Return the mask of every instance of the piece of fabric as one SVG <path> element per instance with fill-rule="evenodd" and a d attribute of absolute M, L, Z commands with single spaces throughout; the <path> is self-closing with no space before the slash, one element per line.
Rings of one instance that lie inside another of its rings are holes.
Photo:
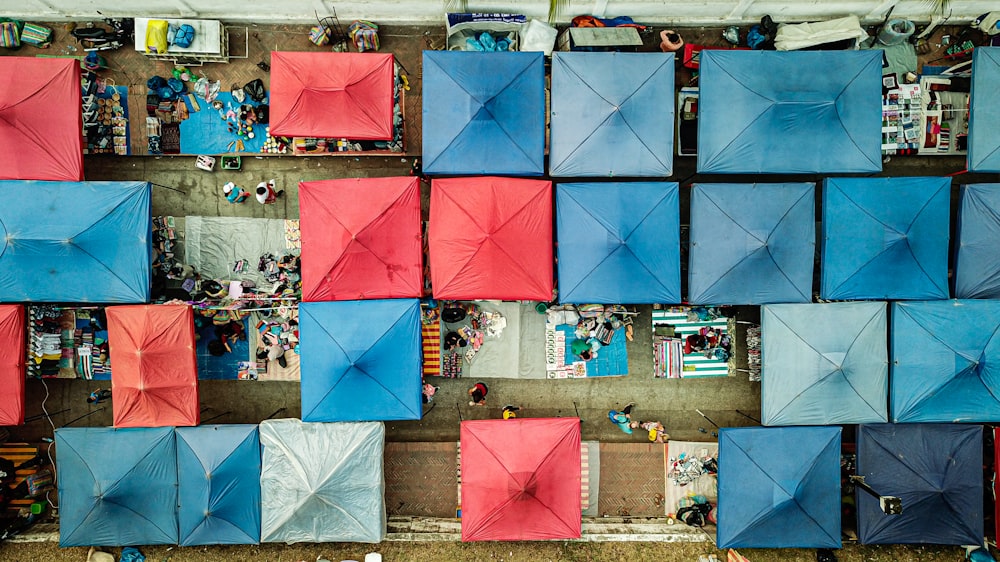
<path fill-rule="evenodd" d="M 184 259 L 201 274 L 203 279 L 244 280 L 253 281 L 257 287 L 270 287 L 274 283 L 268 283 L 264 273 L 258 270 L 259 257 L 269 253 L 278 259 L 287 249 L 284 219 L 275 219 L 236 217 L 216 217 L 186 216 L 184 222 Z M 233 273 L 233 265 L 240 260 L 251 260 L 239 273 Z"/>
<path fill-rule="evenodd" d="M 674 89 L 674 55 L 670 53 L 614 53 L 556 52 L 552 58 L 549 174 L 553 176 L 614 177 L 618 176 L 665 177 L 672 175 L 674 106 L 672 93 Z"/>
<path fill-rule="evenodd" d="M 462 541 L 575 539 L 581 536 L 581 457 L 580 420 L 576 418 L 517 418 L 517 419 L 464 421 L 461 425 L 461 473 Z"/>
<path fill-rule="evenodd" d="M 262 451 L 261 494 L 261 541 L 290 543 L 355 542 L 378 543 L 386 537 L 386 516 L 384 498 L 383 455 L 385 430 L 382 423 L 304 423 L 296 418 L 262 421 L 259 428 Z"/>
<path fill-rule="evenodd" d="M 395 420 L 420 420 L 422 413 L 420 363 L 421 350 L 419 301 L 415 299 L 386 300 L 319 302 L 302 303 L 299 309 L 300 321 L 302 420 L 313 422 Z"/>
<path fill-rule="evenodd" d="M 1000 255 L 997 251 L 997 240 L 1000 240 L 1000 184 L 974 184 L 961 186 L 959 201 L 958 221 L 956 232 L 958 239 L 955 245 L 954 292 L 956 298 L 971 298 L 994 299 L 1000 298 Z"/>
<path fill-rule="evenodd" d="M 549 181 L 492 177 L 436 179 L 432 183 L 428 243 L 433 295 L 436 299 L 475 300 L 492 299 L 550 301 L 553 295 L 552 186 Z"/>
<path fill-rule="evenodd" d="M 881 53 L 872 51 L 825 51 L 789 52 L 730 50 L 706 50 L 700 54 L 697 170 L 701 173 L 856 173 L 881 171 Z"/>
<path fill-rule="evenodd" d="M 821 278 L 820 293 L 821 299 L 836 300 L 892 299 L 906 300 L 945 299 L 949 297 L 948 269 L 950 178 L 925 177 L 873 178 L 828 178 L 823 181 Z"/>
<path fill-rule="evenodd" d="M 394 58 L 392 54 L 367 53 L 276 52 L 271 53 L 270 133 L 274 136 L 296 137 L 347 138 L 355 140 L 393 140 L 394 74 Z"/>
<path fill-rule="evenodd" d="M 860 490 L 856 492 L 858 523 L 858 538 L 861 544 L 915 544 L 966 545 L 981 544 L 984 536 L 983 505 L 983 427 L 978 425 L 946 424 L 873 424 L 858 427 L 857 456 L 857 474 L 864 477 L 867 484 L 883 496 L 894 496 L 901 499 L 902 514 L 886 516 L 879 507 L 879 499 Z"/>
<path fill-rule="evenodd" d="M 142 305 L 107 307 L 109 352 L 112 369 L 112 382 L 114 421 L 115 427 L 197 426 L 200 419 L 194 333 L 193 313 L 191 307 L 186 305 Z"/>
<path fill-rule="evenodd" d="M 177 470 L 174 428 L 115 429 L 96 428 L 58 428 L 55 433 L 56 448 L 59 452 L 59 461 L 56 466 L 60 509 L 60 547 L 177 544 Z"/>
<path fill-rule="evenodd" d="M 0 426 L 15 426 L 24 424 L 25 396 L 25 312 L 21 305 L 6 305 L 0 305 L 0 339 L 5 343 L 0 349 Z"/>
<path fill-rule="evenodd" d="M 545 122 L 545 81 L 544 58 L 542 52 L 504 52 L 490 53 L 447 51 L 423 51 L 423 130 L 422 135 L 423 171 L 428 174 L 499 174 L 538 176 L 544 174 Z"/>
<path fill-rule="evenodd" d="M 841 548 L 840 470 L 841 427 L 796 427 L 758 428 L 723 428 L 719 430 L 718 510 L 720 514 L 716 540 L 719 548 Z"/>
<path fill-rule="evenodd" d="M 973 53 L 971 96 L 970 104 L 967 167 L 969 172 L 1000 172 L 1000 107 L 996 104 L 995 95 L 1000 89 L 1000 47 L 977 47 Z"/>
<path fill-rule="evenodd" d="M 419 298 L 423 291 L 423 262 L 419 180 L 415 177 L 383 177 L 301 182 L 299 193 L 301 213 L 303 300 L 308 301 L 395 298 Z"/>
<path fill-rule="evenodd" d="M 109 303 L 141 303 L 149 300 L 151 269 L 150 184 L 143 182 L 56 182 L 0 181 L 0 190 L 7 198 L 0 212 L 0 301 L 12 302 Z"/>
<path fill-rule="evenodd" d="M 631 182 L 627 183 L 561 183 L 556 185 L 559 299 L 561 303 L 680 303 L 680 261 L 678 184 L 673 182 Z"/>
<path fill-rule="evenodd" d="M 767 425 L 825 425 L 882 422 L 887 421 L 886 409 L 888 388 L 887 315 L 885 302 L 858 302 L 852 303 L 794 304 L 763 305 L 762 310 L 762 354 L 763 362 L 761 380 L 762 424 Z"/>
<path fill-rule="evenodd" d="M 815 207 L 814 184 L 806 183 L 756 184 L 694 184 L 691 193 L 691 207 L 688 279 L 688 301 L 699 304 L 743 304 L 750 305 L 787 302 L 811 303 L 815 244 Z"/>
<path fill-rule="evenodd" d="M 890 415 L 893 422 L 1000 422 L 1000 399 L 994 394 L 1000 386 L 1000 338 L 995 337 L 1000 328 L 1000 300 L 946 300 L 940 301 L 893 303 L 891 340 L 892 364 Z"/>
<path fill-rule="evenodd" d="M 183 546 L 221 544 L 256 544 L 260 542 L 261 493 L 260 488 L 261 459 L 257 425 L 209 425 L 196 427 L 184 427 L 176 429 L 178 493 L 178 510 L 179 544 Z"/>
<path fill-rule="evenodd" d="M 0 57 L 0 74 L 17 78 L 0 83 L 0 179 L 71 181 L 83 181 L 83 161 L 80 62 L 74 59 L 22 57 L 6 57 Z"/>

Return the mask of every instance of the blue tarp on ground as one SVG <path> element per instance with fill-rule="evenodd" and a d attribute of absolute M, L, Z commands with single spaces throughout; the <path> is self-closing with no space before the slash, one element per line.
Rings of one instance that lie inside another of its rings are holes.
<path fill-rule="evenodd" d="M 843 173 L 877 172 L 882 170 L 881 141 L 882 51 L 820 51 L 798 52 L 709 50 L 700 54 L 697 171 L 703 173 Z"/>
<path fill-rule="evenodd" d="M 723 428 L 719 431 L 718 512 L 717 542 L 719 548 L 841 548 L 840 470 L 841 427 L 803 427 L 759 428 Z"/>
<path fill-rule="evenodd" d="M 176 429 L 177 449 L 178 508 L 179 543 L 183 546 L 218 544 L 256 544 L 260 542 L 261 508 L 260 476 L 261 472 L 260 444 L 257 425 L 208 425 L 195 427 L 184 427 Z"/>
<path fill-rule="evenodd" d="M 420 419 L 422 412 L 421 383 L 421 331 L 419 301 L 415 299 L 318 302 L 301 303 L 299 307 L 300 317 L 302 420 L 313 422 L 400 420 Z"/>
<path fill-rule="evenodd" d="M 997 252 L 997 242 L 1000 238 L 1000 183 L 996 184 L 974 184 L 962 186 L 959 199 L 958 223 L 956 229 L 954 294 L 958 298 L 1000 299 L 1000 252 Z"/>
<path fill-rule="evenodd" d="M 54 433 L 58 452 L 57 477 L 59 491 L 60 546 L 114 546 L 176 544 L 178 538 L 176 509 L 177 497 L 177 468 L 174 431 L 172 427 L 131 429 L 96 428 L 60 428 Z"/>
<path fill-rule="evenodd" d="M 144 182 L 72 182 L 0 181 L 0 190 L 6 198 L 0 212 L 0 302 L 143 303 L 149 300 L 151 268 L 151 242 L 150 185 Z"/>
<path fill-rule="evenodd" d="M 694 184 L 691 195 L 690 243 L 688 302 L 700 304 L 758 304 L 792 302 L 811 302 L 815 245 L 815 209 L 814 184 L 807 183 L 756 184 Z"/>
<path fill-rule="evenodd" d="M 556 184 L 559 301 L 563 303 L 603 303 L 607 304 L 676 303 L 680 301 L 679 228 L 678 184 L 673 182 L 638 182 L 634 183 L 578 183 Z"/>
<path fill-rule="evenodd" d="M 203 100 L 199 103 L 200 111 L 195 111 L 189 100 L 185 100 L 189 109 L 189 118 L 179 123 L 181 154 L 260 153 L 267 136 L 267 124 L 253 124 L 254 138 L 237 134 L 238 115 L 241 105 L 257 106 L 257 103 L 247 97 L 242 104 L 235 101 L 230 92 L 221 92 L 216 99 L 224 104 L 223 109 L 217 110 Z M 244 150 L 237 150 L 235 143 L 238 139 L 244 143 Z"/>
<path fill-rule="evenodd" d="M 610 343 L 601 347 L 598 352 L 596 357 L 586 362 L 587 377 L 619 376 L 628 375 L 628 355 L 624 330 L 615 330 Z M 571 352 L 571 342 L 576 338 L 574 325 L 557 325 L 557 330 L 565 336 L 566 344 L 564 350 L 564 361 L 567 366 L 582 360 Z"/>
<path fill-rule="evenodd" d="M 887 338 L 887 315 L 885 302 L 859 302 L 855 303 L 794 304 L 763 305 L 762 310 L 762 397 L 762 424 L 767 425 L 821 425 L 887 422 L 886 406 L 888 389 Z"/>
<path fill-rule="evenodd" d="M 925 302 L 893 303 L 891 345 L 893 355 L 890 412 L 892 422 L 1000 422 L 1000 400 L 996 394 L 1000 388 L 1000 314 L 1000 300 L 947 300 Z"/>
<path fill-rule="evenodd" d="M 674 112 L 673 96 L 666 94 L 674 91 L 674 57 L 673 53 L 555 52 L 552 57 L 549 171 L 551 176 L 617 177 L 621 176 L 666 177 L 672 175 Z"/>
<path fill-rule="evenodd" d="M 949 297 L 948 273 L 950 178 L 903 177 L 899 178 L 829 178 L 824 181 L 823 193 L 821 298 L 831 300 L 889 299 L 898 300 L 945 299 Z"/>
<path fill-rule="evenodd" d="M 429 174 L 501 174 L 523 176 L 535 176 L 544 174 L 545 116 L 545 78 L 543 53 L 539 52 L 503 52 L 491 53 L 444 51 L 423 51 L 423 135 L 422 139 L 423 171 Z"/>
<path fill-rule="evenodd" d="M 973 58 L 967 162 L 968 172 L 1000 172 L 1000 106 L 996 102 L 996 95 L 1000 88 L 1000 47 L 977 47 L 973 53 Z"/>
<path fill-rule="evenodd" d="M 873 489 L 883 496 L 896 496 L 902 500 L 902 514 L 888 516 L 881 511 L 878 499 L 860 490 L 856 492 L 859 541 L 863 544 L 911 544 L 977 545 L 982 543 L 984 537 L 983 504 L 983 427 L 976 425 L 942 424 L 877 424 L 860 426 L 858 430 L 857 457 L 857 471 Z"/>

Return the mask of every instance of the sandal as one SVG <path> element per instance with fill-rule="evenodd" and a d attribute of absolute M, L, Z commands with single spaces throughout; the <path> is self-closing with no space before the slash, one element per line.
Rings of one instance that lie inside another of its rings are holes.
<path fill-rule="evenodd" d="M 630 324 L 626 326 L 625 331 L 625 335 L 627 340 L 631 342 L 632 341 L 634 341 L 634 331 L 633 326 L 634 325 Z"/>

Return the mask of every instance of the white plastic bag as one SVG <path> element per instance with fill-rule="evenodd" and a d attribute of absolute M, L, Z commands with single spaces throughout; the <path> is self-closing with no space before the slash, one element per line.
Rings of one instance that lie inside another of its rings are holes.
<path fill-rule="evenodd" d="M 221 90 L 221 81 L 210 82 L 206 77 L 201 77 L 196 82 L 193 89 L 196 94 L 207 102 L 210 103 L 215 100 Z"/>
<path fill-rule="evenodd" d="M 521 39 L 522 41 L 520 51 L 541 51 L 547 56 L 551 56 L 557 36 L 557 30 L 540 20 L 532 19 L 528 23 L 523 30 Z"/>

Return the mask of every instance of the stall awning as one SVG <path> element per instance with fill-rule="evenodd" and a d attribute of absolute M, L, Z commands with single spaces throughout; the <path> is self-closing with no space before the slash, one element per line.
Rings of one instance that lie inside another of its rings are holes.
<path fill-rule="evenodd" d="M 302 272 L 303 300 L 312 301 L 393 298 L 416 298 L 423 295 L 423 267 L 419 180 L 415 177 L 381 177 L 301 182 L 299 190 L 302 240 Z"/>
<path fill-rule="evenodd" d="M 274 136 L 299 137 L 342 138 L 357 140 L 393 140 L 394 72 L 393 54 L 363 53 L 281 52 L 274 50 L 271 54 L 270 133 Z"/>
<path fill-rule="evenodd" d="M 24 308 L 20 305 L 0 305 L 0 390 L 0 426 L 14 426 L 24 424 L 25 398 L 25 335 L 26 329 Z"/>
<path fill-rule="evenodd" d="M 77 181 L 83 180 L 83 136 L 80 61 L 75 58 L 45 58 L 4 56 L 0 58 L 0 74 L 8 78 L 0 83 L 0 180 L 32 180 Z"/>
<path fill-rule="evenodd" d="M 556 188 L 558 256 L 559 301 L 565 303 L 680 303 L 680 281 L 678 184 L 673 182 L 631 182 L 627 183 L 559 183 Z"/>
<path fill-rule="evenodd" d="M 431 193 L 429 233 L 429 253 L 433 295 L 439 299 L 470 300 L 483 299 L 548 301 L 552 299 L 553 281 L 552 212 L 552 187 L 549 181 L 492 177 L 434 179 Z"/>
<path fill-rule="evenodd" d="M 537 176 L 544 174 L 545 122 L 545 81 L 544 58 L 542 52 L 507 52 L 489 53 L 446 51 L 423 51 L 423 136 L 422 140 L 423 172 L 430 174 L 500 174 Z"/>
<path fill-rule="evenodd" d="M 668 177 L 673 171 L 674 87 L 674 57 L 672 53 L 557 52 L 552 55 L 550 144 L 549 171 L 552 176 L 618 177 L 623 176 Z"/>
<path fill-rule="evenodd" d="M 814 183 L 801 183 L 759 184 L 694 184 L 691 193 L 690 251 L 688 273 L 688 301 L 700 304 L 744 304 L 748 305 L 789 302 L 811 303 L 815 246 L 815 216 Z"/>
<path fill-rule="evenodd" d="M 1000 88 L 1000 47 L 977 47 L 973 53 L 971 96 L 970 104 L 967 166 L 969 172 L 1000 172 L 1000 108 L 996 102 L 996 95 Z"/>
<path fill-rule="evenodd" d="M 112 382 L 114 418 L 115 427 L 197 426 L 200 419 L 193 313 L 191 307 L 186 305 L 141 305 L 107 307 L 109 352 L 112 368 Z"/>
<path fill-rule="evenodd" d="M 958 242 L 955 246 L 954 293 L 957 298 L 1000 299 L 1000 252 L 997 252 L 997 241 L 1000 237 L 1000 183 L 963 185 L 960 191 L 957 231 Z"/>
<path fill-rule="evenodd" d="M 697 170 L 701 173 L 857 173 L 882 171 L 881 128 L 882 55 L 880 50 L 791 52 L 708 50 L 700 53 Z"/>

